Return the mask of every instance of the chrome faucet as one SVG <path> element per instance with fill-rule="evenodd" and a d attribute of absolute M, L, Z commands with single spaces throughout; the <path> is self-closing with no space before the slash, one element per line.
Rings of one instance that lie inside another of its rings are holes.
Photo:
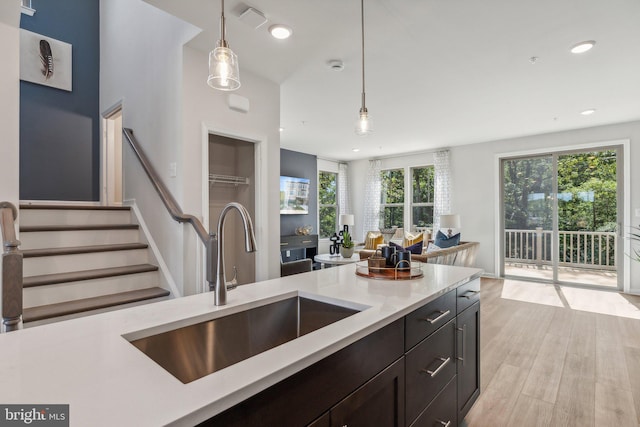
<path fill-rule="evenodd" d="M 231 202 L 224 207 L 219 218 L 217 228 L 217 255 L 216 278 L 214 291 L 215 297 L 215 305 L 225 305 L 227 298 L 227 287 L 224 263 L 224 254 L 223 250 L 224 246 L 224 223 L 227 213 L 234 208 L 238 211 L 242 219 L 245 237 L 245 248 L 246 252 L 256 252 L 256 244 L 254 230 L 252 221 L 248 212 L 244 206 L 236 202 Z"/>

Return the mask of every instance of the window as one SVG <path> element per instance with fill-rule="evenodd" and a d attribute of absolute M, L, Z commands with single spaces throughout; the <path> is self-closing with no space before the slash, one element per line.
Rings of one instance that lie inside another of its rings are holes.
<path fill-rule="evenodd" d="M 403 227 L 404 221 L 404 169 L 395 169 L 391 170 L 386 170 L 381 172 L 381 190 L 380 213 L 380 228 L 389 228 L 393 226 Z"/>
<path fill-rule="evenodd" d="M 337 201 L 337 173 L 319 171 L 319 178 L 319 238 L 327 238 L 333 235 L 337 230 L 337 214 L 338 210 Z"/>
<path fill-rule="evenodd" d="M 411 168 L 412 192 L 411 215 L 411 222 L 413 226 L 433 228 L 434 212 L 434 166 L 428 167 L 421 167 Z"/>

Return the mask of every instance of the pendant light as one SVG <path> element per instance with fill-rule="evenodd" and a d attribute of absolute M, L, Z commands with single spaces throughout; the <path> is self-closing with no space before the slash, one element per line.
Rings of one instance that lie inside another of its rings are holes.
<path fill-rule="evenodd" d="M 215 48 L 209 54 L 209 74 L 207 84 L 215 89 L 226 91 L 232 91 L 238 89 L 240 86 L 238 60 L 236 55 L 228 46 L 225 36 L 225 31 L 224 0 L 221 0 L 220 39 L 217 43 Z"/>
<path fill-rule="evenodd" d="M 362 105 L 359 112 L 359 116 L 355 130 L 356 134 L 360 136 L 366 136 L 372 132 L 372 122 L 365 104 L 365 74 L 364 31 L 364 0 L 361 0 L 361 27 L 362 45 L 361 43 L 362 51 Z"/>

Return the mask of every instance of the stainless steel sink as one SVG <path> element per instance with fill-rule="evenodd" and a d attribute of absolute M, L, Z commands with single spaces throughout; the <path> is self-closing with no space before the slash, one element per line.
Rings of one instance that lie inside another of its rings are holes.
<path fill-rule="evenodd" d="M 187 383 L 224 368 L 357 313 L 359 310 L 296 296 L 283 300 L 222 317 L 138 339 L 131 340 L 132 344 L 181 381 Z"/>

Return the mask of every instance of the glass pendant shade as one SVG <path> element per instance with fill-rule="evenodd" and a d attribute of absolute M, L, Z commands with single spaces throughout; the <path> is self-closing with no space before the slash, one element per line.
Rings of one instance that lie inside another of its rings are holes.
<path fill-rule="evenodd" d="M 227 47 L 216 47 L 209 55 L 209 74 L 207 84 L 215 89 L 226 91 L 230 91 L 238 89 L 240 85 L 238 59 L 235 53 Z"/>
<path fill-rule="evenodd" d="M 360 136 L 365 136 L 371 134 L 373 131 L 373 126 L 372 119 L 370 118 L 366 109 L 360 109 L 359 117 L 356 123 L 355 133 Z"/>

